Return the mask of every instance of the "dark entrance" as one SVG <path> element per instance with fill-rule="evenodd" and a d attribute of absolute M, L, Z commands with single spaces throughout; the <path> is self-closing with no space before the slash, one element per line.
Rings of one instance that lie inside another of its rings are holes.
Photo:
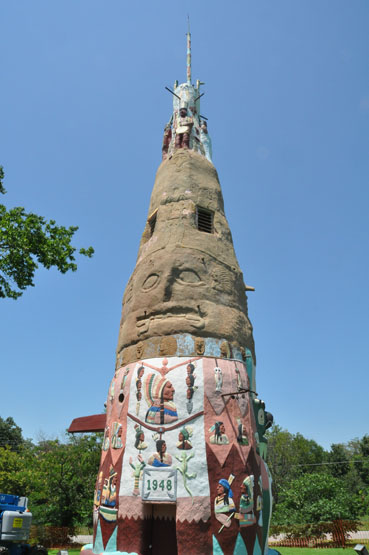
<path fill-rule="evenodd" d="M 151 539 L 149 551 L 149 555 L 177 555 L 176 524 L 176 504 L 156 503 L 158 504 L 151 504 L 152 509 L 151 528 Z"/>

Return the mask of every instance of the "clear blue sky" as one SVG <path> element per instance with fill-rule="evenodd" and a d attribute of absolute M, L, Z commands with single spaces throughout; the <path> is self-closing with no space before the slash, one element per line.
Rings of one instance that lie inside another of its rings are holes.
<path fill-rule="evenodd" d="M 6 172 L 7 195 L 1 199 L 8 207 L 20 205 L 64 225 L 78 225 L 77 246 L 94 246 L 96 253 L 92 260 L 82 259 L 77 273 L 62 276 L 55 270 L 37 272 L 36 285 L 16 301 L 0 300 L 0 417 L 12 416 L 28 438 L 51 437 L 64 432 L 74 417 L 101 412 L 113 372 L 123 291 L 135 264 L 139 240 L 144 228 L 155 171 L 160 162 L 163 126 L 171 115 L 171 97 L 163 88 L 185 80 L 185 39 L 187 12 L 191 18 L 193 54 L 193 78 L 206 82 L 201 112 L 209 118 L 215 165 L 219 173 L 237 255 L 247 283 L 257 288 L 249 297 L 249 314 L 254 327 L 257 356 L 257 389 L 278 424 L 292 432 L 299 432 L 327 447 L 368 433 L 369 319 L 368 301 L 369 111 L 369 3 L 365 0 L 297 0 L 145 2 L 81 0 L 3 0 L 0 5 L 1 101 L 0 161 Z"/>

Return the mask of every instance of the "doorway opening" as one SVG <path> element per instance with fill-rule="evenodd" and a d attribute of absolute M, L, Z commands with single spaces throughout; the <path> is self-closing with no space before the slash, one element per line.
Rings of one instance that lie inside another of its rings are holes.
<path fill-rule="evenodd" d="M 177 555 L 176 521 L 176 503 L 151 503 L 151 540 L 149 546 L 149 555 Z"/>

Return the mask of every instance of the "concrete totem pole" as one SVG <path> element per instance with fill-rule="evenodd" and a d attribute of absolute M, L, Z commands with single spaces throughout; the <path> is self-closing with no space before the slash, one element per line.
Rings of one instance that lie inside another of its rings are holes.
<path fill-rule="evenodd" d="M 149 214 L 140 244 L 136 266 L 124 293 L 115 373 L 109 388 L 101 460 L 94 500 L 94 544 L 85 547 L 86 553 L 132 553 L 142 555 L 259 554 L 268 552 L 267 540 L 271 511 L 271 478 L 265 461 L 267 448 L 265 430 L 272 424 L 272 417 L 256 394 L 254 342 L 247 309 L 246 287 L 235 255 L 231 234 L 225 215 L 222 194 L 216 170 L 211 161 L 211 143 L 205 119 L 200 116 L 200 82 L 192 86 L 190 36 L 188 32 L 187 83 L 175 84 L 173 93 L 173 114 L 165 129 L 162 149 L 163 160 L 158 169 L 150 203 Z"/>

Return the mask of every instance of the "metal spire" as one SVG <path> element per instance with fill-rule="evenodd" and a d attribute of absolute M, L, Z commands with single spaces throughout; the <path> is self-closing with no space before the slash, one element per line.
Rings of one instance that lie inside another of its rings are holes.
<path fill-rule="evenodd" d="M 188 16 L 188 23 L 187 42 L 187 83 L 191 85 L 191 40 L 190 25 L 189 14 Z"/>

